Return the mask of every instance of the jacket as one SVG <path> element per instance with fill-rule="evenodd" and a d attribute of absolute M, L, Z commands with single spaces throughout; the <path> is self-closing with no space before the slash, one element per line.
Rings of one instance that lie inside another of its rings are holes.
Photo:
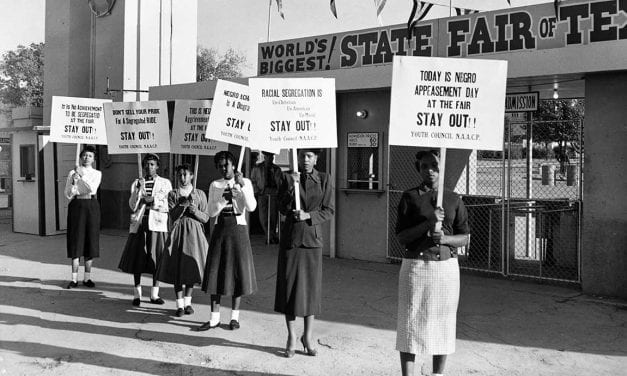
<path fill-rule="evenodd" d="M 156 175 L 152 192 L 152 196 L 154 200 L 148 209 L 144 203 L 140 205 L 141 201 L 146 195 L 144 189 L 136 187 L 139 179 L 135 179 L 131 187 L 131 195 L 129 199 L 129 206 L 132 212 L 129 233 L 136 233 L 141 225 L 144 212 L 149 209 L 148 225 L 149 231 L 168 232 L 168 194 L 172 189 L 171 182 L 167 179 Z"/>

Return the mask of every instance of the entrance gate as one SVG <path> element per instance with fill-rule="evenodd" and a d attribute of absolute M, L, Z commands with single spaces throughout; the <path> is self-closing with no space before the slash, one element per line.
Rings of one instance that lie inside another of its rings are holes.
<path fill-rule="evenodd" d="M 460 268 L 465 269 L 538 279 L 580 283 L 581 212 L 583 197 L 583 154 L 582 121 L 565 121 L 508 123 L 505 133 L 504 152 L 484 151 L 473 151 L 467 168 L 468 182 L 457 186 L 456 191 L 461 195 L 468 210 L 471 233 L 471 244 L 460 251 Z M 403 191 L 418 185 L 421 179 L 414 167 L 415 147 L 389 146 L 388 245 L 387 257 L 392 260 L 399 260 L 404 249 L 395 236 L 396 210 Z"/>

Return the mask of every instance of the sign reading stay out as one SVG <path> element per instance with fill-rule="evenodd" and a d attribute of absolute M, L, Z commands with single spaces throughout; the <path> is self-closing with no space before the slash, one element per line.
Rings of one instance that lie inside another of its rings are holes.
<path fill-rule="evenodd" d="M 164 153 L 170 152 L 170 138 L 168 120 L 167 101 L 143 101 L 141 102 L 119 102 L 105 103 L 104 109 L 107 133 L 108 149 L 108 154 Z"/>
<path fill-rule="evenodd" d="M 104 111 L 104 103 L 110 103 L 111 99 L 100 99 L 76 97 L 53 96 L 51 106 L 50 137 L 49 141 L 54 142 L 81 144 L 96 144 L 107 145 L 107 135 L 105 126 Z"/>
<path fill-rule="evenodd" d="M 507 61 L 494 60 L 412 57 L 396 56 L 394 60 L 391 99 L 389 141 L 390 145 L 416 146 L 484 150 L 502 150 L 503 144 L 505 94 L 507 73 Z"/>

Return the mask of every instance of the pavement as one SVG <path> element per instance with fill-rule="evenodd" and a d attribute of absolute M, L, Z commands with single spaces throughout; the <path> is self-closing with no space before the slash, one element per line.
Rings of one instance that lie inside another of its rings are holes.
<path fill-rule="evenodd" d="M 263 237 L 253 236 L 252 241 L 259 289 L 257 293 L 243 299 L 239 331 L 230 331 L 227 325 L 205 332 L 196 332 L 192 329 L 209 318 L 209 296 L 195 289 L 193 304 L 196 314 L 177 318 L 174 314 L 175 306 L 173 289 L 168 285 L 161 287 L 161 296 L 167 301 L 164 306 L 151 305 L 145 297 L 140 308 L 132 307 L 132 277 L 116 269 L 126 237 L 125 231 L 103 230 L 101 236 L 101 257 L 95 261 L 92 273 L 96 288 L 65 289 L 70 273 L 69 261 L 65 256 L 65 235 L 44 237 L 13 233 L 8 223 L 0 224 L 0 375 L 157 375 L 161 376 L 230 375 L 400 375 L 400 369 L 395 344 L 398 265 L 325 258 L 323 266 L 323 313 L 316 318 L 315 330 L 318 356 L 310 357 L 299 351 L 291 360 L 282 357 L 287 337 L 283 316 L 273 312 L 277 249 L 263 244 Z M 446 375 L 627 375 L 627 302 L 584 295 L 575 289 L 472 275 L 462 273 L 460 306 L 458 311 L 457 350 L 447 361 Z M 429 375 L 431 371 L 430 357 L 420 355 L 417 359 L 416 374 Z M 230 299 L 224 299 L 221 313 L 224 323 L 230 316 Z M 143 277 L 144 296 L 149 295 L 150 278 Z M 297 327 L 302 330 L 302 320 L 298 318 Z"/>

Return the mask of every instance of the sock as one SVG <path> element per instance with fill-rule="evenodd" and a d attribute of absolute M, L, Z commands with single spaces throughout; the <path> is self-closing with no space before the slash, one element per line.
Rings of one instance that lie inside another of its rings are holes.
<path fill-rule="evenodd" d="M 176 302 L 177 309 L 183 309 L 184 307 L 184 299 L 178 299 L 177 297 Z"/>
<path fill-rule="evenodd" d="M 432 376 L 443 376 L 443 374 L 436 373 L 432 373 Z"/>
<path fill-rule="evenodd" d="M 210 325 L 213 326 L 217 325 L 220 321 L 220 312 L 211 312 L 210 319 Z"/>
<path fill-rule="evenodd" d="M 71 273 L 72 275 L 72 282 L 77 282 L 78 274 L 78 273 L 71 272 L 73 273 Z"/>
<path fill-rule="evenodd" d="M 159 297 L 159 287 L 157 287 L 153 286 L 151 289 L 151 299 L 158 299 Z"/>
<path fill-rule="evenodd" d="M 182 299 L 184 300 L 184 305 L 185 307 L 190 306 L 191 306 L 191 302 L 192 298 L 191 296 L 186 296 Z"/>
<path fill-rule="evenodd" d="M 138 298 L 141 299 L 142 295 L 142 289 L 141 285 L 137 286 L 134 286 L 133 290 L 134 298 Z"/>
<path fill-rule="evenodd" d="M 91 273 L 89 272 L 84 272 L 84 281 L 87 281 L 91 279 L 90 277 Z"/>
<path fill-rule="evenodd" d="M 240 311 L 238 310 L 232 310 L 231 315 L 231 320 L 234 320 L 239 321 L 239 315 Z"/>

